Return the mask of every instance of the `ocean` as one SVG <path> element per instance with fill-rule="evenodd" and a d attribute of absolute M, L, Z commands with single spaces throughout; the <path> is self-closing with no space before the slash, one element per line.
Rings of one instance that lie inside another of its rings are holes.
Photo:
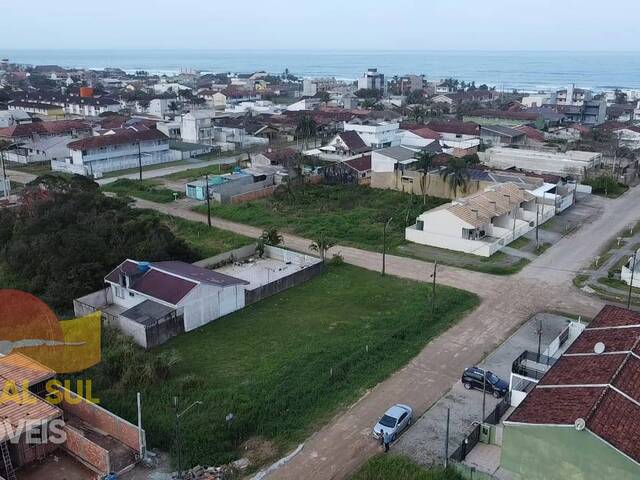
<path fill-rule="evenodd" d="M 334 77 L 340 80 L 354 80 L 372 66 L 389 77 L 410 73 L 423 74 L 430 80 L 452 77 L 469 82 L 473 80 L 478 85 L 485 83 L 499 89 L 533 91 L 562 87 L 573 84 L 579 87 L 601 90 L 616 88 L 640 89 L 640 52 L 484 51 L 297 51 L 161 50 L 24 50 L 0 48 L 0 58 L 9 58 L 12 62 L 32 65 L 43 64 L 56 64 L 61 66 L 100 69 L 107 67 L 117 67 L 129 72 L 144 70 L 156 74 L 170 74 L 185 70 L 197 70 L 205 72 L 248 72 L 263 70 L 273 73 L 282 73 L 286 68 L 294 75 L 305 77 Z"/>

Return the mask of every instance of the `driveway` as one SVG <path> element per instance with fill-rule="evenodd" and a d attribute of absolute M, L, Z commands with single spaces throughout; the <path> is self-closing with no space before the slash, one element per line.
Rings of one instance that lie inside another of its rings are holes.
<path fill-rule="evenodd" d="M 444 459 L 447 409 L 450 410 L 449 445 L 449 454 L 454 452 L 473 428 L 474 422 L 481 422 L 483 418 L 482 407 L 482 392 L 477 390 L 467 391 L 459 379 L 449 392 L 444 396 L 416 422 L 412 428 L 391 447 L 393 451 L 408 456 L 416 463 L 424 465 L 442 464 Z M 524 351 L 537 351 L 537 328 L 540 321 L 543 327 L 541 343 L 542 351 L 561 333 L 571 319 L 551 314 L 537 314 L 479 364 L 481 368 L 492 371 L 505 381 L 509 381 L 513 361 Z M 484 419 L 494 409 L 501 400 L 493 398 L 492 394 L 486 394 Z"/>
<path fill-rule="evenodd" d="M 614 200 L 602 200 L 602 207 L 593 212 L 587 225 L 565 237 L 517 274 L 509 277 L 501 277 L 444 266 L 438 268 L 438 283 L 472 291 L 481 297 L 482 303 L 458 323 L 427 345 L 409 364 L 375 387 L 307 440 L 302 451 L 289 462 L 268 477 L 276 479 L 345 479 L 380 448 L 372 441 L 369 434 L 372 423 L 389 404 L 395 403 L 400 395 L 408 404 L 412 405 L 417 416 L 421 416 L 457 382 L 461 370 L 466 366 L 478 363 L 506 339 L 536 312 L 549 311 L 567 312 L 588 317 L 594 316 L 604 305 L 603 301 L 585 294 L 571 284 L 572 277 L 625 226 L 640 219 L 636 206 L 640 198 L 640 189 L 635 188 Z M 387 256 L 387 272 L 391 275 L 428 282 L 433 269 L 433 264 L 403 257 Z M 346 262 L 371 270 L 380 271 L 382 254 L 337 245 L 330 251 L 342 254 Z M 138 201 L 136 205 L 193 220 L 206 222 L 206 216 L 170 206 Z M 215 218 L 215 226 L 253 237 L 260 235 L 260 229 Z M 294 235 L 285 235 L 285 245 L 305 252 L 311 241 Z"/>

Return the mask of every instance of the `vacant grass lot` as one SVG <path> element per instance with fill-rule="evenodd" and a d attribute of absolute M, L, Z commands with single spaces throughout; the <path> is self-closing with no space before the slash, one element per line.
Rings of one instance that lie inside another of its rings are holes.
<path fill-rule="evenodd" d="M 388 190 L 373 189 L 362 186 L 331 186 L 307 185 L 303 188 L 296 185 L 289 194 L 283 189 L 270 198 L 234 205 L 228 204 L 215 206 L 213 212 L 215 216 L 263 228 L 274 227 L 282 231 L 288 231 L 314 240 L 323 235 L 343 245 L 352 246 L 378 251 L 382 250 L 383 227 L 387 220 L 393 217 L 387 236 L 388 248 L 392 248 L 405 242 L 404 237 L 404 230 L 407 225 L 413 223 L 420 213 L 446 202 L 446 200 L 428 197 L 426 206 L 422 204 L 422 198 L 404 193 Z M 201 213 L 206 213 L 206 205 L 201 205 L 194 209 Z"/>
<path fill-rule="evenodd" d="M 464 480 L 463 476 L 453 470 L 445 470 L 440 468 L 426 469 L 417 465 L 407 458 L 402 456 L 392 455 L 378 455 L 369 461 L 351 477 L 351 480 L 459 480 Z"/>
<path fill-rule="evenodd" d="M 145 179 L 141 181 L 129 179 L 119 179 L 114 182 L 106 185 L 102 187 L 102 191 L 115 193 L 119 196 L 128 196 L 135 197 L 154 202 L 161 203 L 169 203 L 175 200 L 175 192 L 179 197 L 185 195 L 160 186 L 160 182 L 156 180 Z"/>
<path fill-rule="evenodd" d="M 202 179 L 206 175 L 217 175 L 231 172 L 235 166 L 231 164 L 216 164 L 202 167 L 198 167 L 185 170 L 164 176 L 163 178 L 170 180 L 180 180 L 193 181 L 198 179 Z"/>
<path fill-rule="evenodd" d="M 195 251 L 199 257 L 203 259 L 247 245 L 256 240 L 228 231 L 218 229 L 214 227 L 209 228 L 206 224 L 191 221 L 167 215 L 161 214 L 152 210 L 142 210 L 143 214 L 160 217 L 176 236 L 186 242 L 191 249 Z"/>
<path fill-rule="evenodd" d="M 438 287 L 435 316 L 431 316 L 430 286 L 344 265 L 328 268 L 324 274 L 302 285 L 248 307 L 197 330 L 177 337 L 158 350 L 144 355 L 161 354 L 175 350 L 181 359 L 170 378 L 147 386 L 134 384 L 123 390 L 109 374 L 111 363 L 119 360 L 105 353 L 103 363 L 87 374 L 93 379 L 102 405 L 131 420 L 136 418 L 135 391 L 141 391 L 143 396 L 143 421 L 151 446 L 174 452 L 173 396 L 179 396 L 182 409 L 199 399 L 205 403 L 189 411 L 181 420 L 183 465 L 215 465 L 243 456 L 258 456 L 253 468 L 279 457 L 371 388 L 407 363 L 432 339 L 450 327 L 479 302 L 475 295 L 447 287 Z M 234 420 L 228 423 L 224 418 L 232 412 Z"/>

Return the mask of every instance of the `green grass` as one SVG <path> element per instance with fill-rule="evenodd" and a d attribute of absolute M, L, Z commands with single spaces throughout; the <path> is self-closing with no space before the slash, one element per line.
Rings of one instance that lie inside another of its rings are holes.
<path fill-rule="evenodd" d="M 592 194 L 612 199 L 618 197 L 626 192 L 629 188 L 628 186 L 618 183 L 611 176 L 603 175 L 598 177 L 585 179 L 581 183 L 592 186 Z"/>
<path fill-rule="evenodd" d="M 169 203 L 175 201 L 174 191 L 166 188 L 162 187 L 159 181 L 146 179 L 141 181 L 128 179 L 119 179 L 114 182 L 106 185 L 102 187 L 102 191 L 115 193 L 119 196 L 128 196 L 159 203 Z M 181 192 L 178 196 L 184 196 Z"/>
<path fill-rule="evenodd" d="M 195 251 L 202 259 L 207 258 L 232 250 L 236 249 L 254 242 L 255 240 L 229 231 L 223 230 L 213 227 L 209 228 L 208 225 L 198 222 L 191 221 L 176 217 L 161 214 L 152 210 L 141 210 L 146 215 L 157 216 L 161 218 L 177 237 L 185 241 L 191 249 Z"/>
<path fill-rule="evenodd" d="M 25 164 L 10 162 L 6 162 L 6 169 L 28 173 L 38 176 L 40 176 L 51 172 L 51 167 L 50 163 L 41 163 Z"/>
<path fill-rule="evenodd" d="M 535 247 L 533 253 L 535 253 L 537 255 L 541 255 L 553 245 L 549 243 L 543 243 Z"/>
<path fill-rule="evenodd" d="M 163 177 L 169 180 L 180 180 L 193 181 L 197 179 L 201 179 L 206 175 L 218 175 L 230 172 L 232 171 L 235 165 L 229 164 L 216 164 L 214 165 L 194 168 L 167 175 Z"/>
<path fill-rule="evenodd" d="M 622 269 L 622 267 L 626 265 L 629 261 L 630 257 L 629 255 L 624 255 L 609 269 L 608 273 L 613 274 L 620 273 Z"/>
<path fill-rule="evenodd" d="M 134 385 L 123 392 L 114 385 L 114 380 L 99 374 L 109 370 L 108 357 L 96 371 L 86 373 L 93 379 L 103 406 L 132 421 L 136 418 L 135 392 L 141 390 L 143 399 L 143 423 L 151 446 L 171 452 L 174 436 L 172 397 L 178 395 L 183 408 L 200 399 L 204 404 L 189 411 L 181 420 L 183 465 L 214 465 L 253 454 L 241 447 L 245 441 L 253 439 L 260 444 L 270 446 L 271 455 L 262 458 L 262 464 L 279 457 L 365 393 L 415 357 L 428 342 L 448 329 L 479 302 L 475 295 L 448 287 L 438 287 L 435 316 L 431 316 L 430 286 L 344 265 L 330 268 L 319 277 L 220 319 L 195 331 L 178 336 L 163 346 L 158 352 L 176 351 L 182 359 L 169 379 L 146 387 Z M 228 425 L 224 417 L 231 412 L 236 418 Z"/>
<path fill-rule="evenodd" d="M 605 277 L 602 277 L 597 280 L 599 284 L 605 285 L 609 287 L 621 290 L 628 293 L 629 288 L 628 284 L 622 280 L 618 279 Z M 636 294 L 640 294 L 640 288 L 632 287 L 632 292 Z"/>
<path fill-rule="evenodd" d="M 158 164 L 150 165 L 143 166 L 143 171 L 155 170 L 174 166 L 185 165 L 192 163 L 192 162 L 185 160 L 181 160 L 177 161 Z M 104 174 L 102 178 L 112 178 L 139 172 L 139 167 L 138 167 L 110 172 Z"/>
<path fill-rule="evenodd" d="M 515 249 L 521 250 L 529 246 L 531 242 L 532 241 L 527 238 L 523 236 L 522 236 L 509 244 L 508 246 Z"/>
<path fill-rule="evenodd" d="M 214 215 L 223 218 L 263 228 L 275 227 L 279 230 L 298 234 L 313 240 L 323 235 L 343 245 L 378 251 L 382 250 L 383 226 L 389 218 L 394 217 L 387 233 L 387 247 L 390 249 L 405 242 L 404 237 L 407 216 L 410 225 L 420 213 L 447 202 L 442 199 L 428 198 L 426 207 L 422 205 L 422 199 L 408 194 L 389 190 L 372 189 L 364 186 L 329 186 L 307 185 L 303 188 L 298 186 L 293 186 L 290 195 L 284 188 L 271 198 L 236 204 L 216 205 Z M 206 213 L 206 205 L 201 205 L 193 209 L 201 213 Z"/>
<path fill-rule="evenodd" d="M 589 278 L 589 276 L 584 274 L 581 274 L 574 277 L 573 282 L 574 286 L 575 286 L 580 289 L 584 287 L 586 283 Z"/>
<path fill-rule="evenodd" d="M 409 458 L 397 455 L 381 454 L 370 460 L 353 475 L 349 480 L 463 480 L 464 478 L 461 474 L 451 469 L 447 470 L 439 468 L 426 469 L 412 462 Z"/>
<path fill-rule="evenodd" d="M 408 242 L 397 247 L 391 253 L 397 254 L 420 260 L 431 262 L 437 261 L 440 264 L 442 264 L 495 275 L 509 275 L 517 273 L 529 263 L 529 260 L 508 255 L 503 252 L 498 252 L 490 257 L 482 257 L 471 254 L 429 246 L 416 244 Z"/>

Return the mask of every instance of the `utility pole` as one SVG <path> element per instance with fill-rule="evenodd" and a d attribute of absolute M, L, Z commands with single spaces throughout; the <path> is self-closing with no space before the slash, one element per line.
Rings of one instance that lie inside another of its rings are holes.
<path fill-rule="evenodd" d="M 631 305 L 631 300 L 633 285 L 635 269 L 637 250 L 635 250 L 632 259 L 631 272 L 631 276 L 628 295 L 627 305 L 627 309 L 630 309 Z"/>
<path fill-rule="evenodd" d="M 179 421 L 181 417 L 185 414 L 192 408 L 203 403 L 202 401 L 196 401 L 194 402 L 184 410 L 180 413 L 178 413 L 178 397 L 174 396 L 175 423 L 175 441 L 177 449 L 177 477 L 179 480 L 182 479 L 181 461 L 181 453 Z"/>
<path fill-rule="evenodd" d="M 386 223 L 383 229 L 383 245 L 382 266 L 382 276 L 384 276 L 386 272 L 386 231 L 394 217 L 390 217 Z"/>
<path fill-rule="evenodd" d="M 536 247 L 539 247 L 539 214 L 540 210 L 538 202 L 536 200 L 536 229 L 535 233 L 536 237 Z"/>
<path fill-rule="evenodd" d="M 3 149 L 0 153 L 0 160 L 2 164 L 3 196 L 6 198 L 10 197 L 9 196 L 9 191 L 7 177 L 6 173 L 5 158 L 5 150 Z"/>
<path fill-rule="evenodd" d="M 434 267 L 433 274 L 430 276 L 433 278 L 432 285 L 432 318 L 433 320 L 435 316 L 436 294 L 436 287 L 437 265 L 437 259 L 434 263 Z"/>
<path fill-rule="evenodd" d="M 450 415 L 450 408 L 447 408 L 446 432 L 445 443 L 445 454 L 444 465 L 445 469 L 448 468 L 448 462 L 449 454 L 448 456 L 449 448 L 449 437 Z"/>
<path fill-rule="evenodd" d="M 485 419 L 486 398 L 486 378 L 487 372 L 483 370 L 483 391 L 482 410 L 482 414 L 481 423 L 484 423 Z"/>
<path fill-rule="evenodd" d="M 538 328 L 537 326 L 536 332 L 538 336 L 537 358 L 537 362 L 539 363 L 540 362 L 541 348 L 541 339 L 543 331 L 542 321 L 538 321 Z"/>
<path fill-rule="evenodd" d="M 141 145 L 139 141 L 138 141 L 137 145 L 138 149 L 138 153 L 139 173 L 139 181 L 142 182 L 142 173 L 143 171 L 142 166 L 142 162 Z"/>
<path fill-rule="evenodd" d="M 211 227 L 211 213 L 210 198 L 209 185 L 208 174 L 205 174 L 205 191 L 207 206 L 207 212 L 208 226 Z"/>

